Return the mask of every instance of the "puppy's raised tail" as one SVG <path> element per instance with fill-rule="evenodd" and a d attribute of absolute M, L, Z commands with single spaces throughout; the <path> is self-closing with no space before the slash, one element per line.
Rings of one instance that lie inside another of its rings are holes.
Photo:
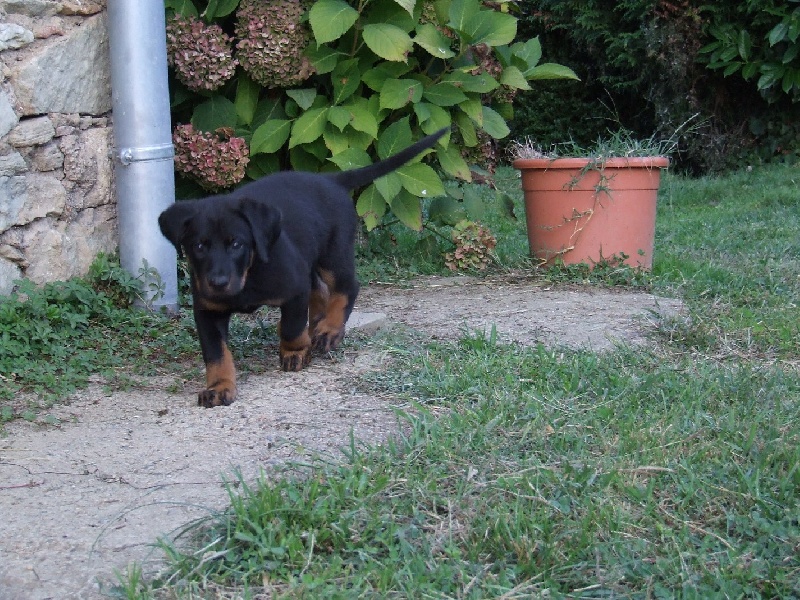
<path fill-rule="evenodd" d="M 432 147 L 450 128 L 444 128 L 422 139 L 394 155 L 384 160 L 362 168 L 336 173 L 331 176 L 338 184 L 348 189 L 355 189 L 366 185 L 400 167 L 426 149 Z"/>

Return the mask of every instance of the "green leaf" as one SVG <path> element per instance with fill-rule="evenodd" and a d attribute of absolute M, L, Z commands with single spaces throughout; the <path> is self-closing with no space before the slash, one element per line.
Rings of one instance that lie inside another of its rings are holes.
<path fill-rule="evenodd" d="M 261 87 L 244 74 L 238 77 L 237 89 L 234 104 L 240 122 L 248 125 L 252 123 L 258 103 L 259 94 Z"/>
<path fill-rule="evenodd" d="M 237 120 L 237 113 L 233 102 L 222 96 L 212 96 L 211 98 L 196 107 L 191 118 L 192 125 L 197 129 L 208 132 L 212 132 L 222 127 L 235 128 Z"/>
<path fill-rule="evenodd" d="M 289 153 L 289 157 L 291 168 L 296 171 L 317 172 L 320 170 L 321 165 L 320 161 L 313 153 L 309 151 L 308 147 L 303 145 L 291 149 Z"/>
<path fill-rule="evenodd" d="M 413 16 L 413 12 L 416 4 L 416 0 L 393 0 L 411 15 Z"/>
<path fill-rule="evenodd" d="M 464 208 L 460 202 L 451 196 L 443 196 L 432 199 L 428 211 L 428 218 L 436 224 L 446 226 L 454 226 L 459 222 L 467 218 Z"/>
<path fill-rule="evenodd" d="M 380 109 L 397 109 L 401 108 L 409 103 L 415 104 L 421 100 L 423 91 L 423 86 L 419 81 L 412 79 L 389 79 L 385 81 L 380 93 Z"/>
<path fill-rule="evenodd" d="M 471 220 L 481 220 L 485 217 L 486 211 L 486 206 L 477 190 L 477 188 L 472 186 L 463 186 L 463 204 L 465 209 Z"/>
<path fill-rule="evenodd" d="M 346 54 L 334 50 L 327 46 L 320 45 L 316 47 L 312 44 L 308 45 L 303 54 L 309 59 L 317 74 L 326 74 L 332 72 L 340 60 L 346 58 Z"/>
<path fill-rule="evenodd" d="M 291 121 L 274 119 L 275 120 L 269 120 L 255 130 L 251 139 L 250 146 L 250 154 L 253 155 L 262 153 L 271 154 L 276 152 L 281 149 L 289 137 L 292 127 Z"/>
<path fill-rule="evenodd" d="M 379 93 L 386 81 L 393 77 L 383 68 L 383 64 L 377 67 L 369 70 L 362 75 L 362 80 L 368 88 Z"/>
<path fill-rule="evenodd" d="M 398 194 L 402 188 L 402 184 L 400 178 L 395 171 L 376 180 L 374 184 L 384 199 L 390 201 Z"/>
<path fill-rule="evenodd" d="M 191 0 L 165 0 L 165 8 L 174 10 L 177 13 L 185 17 L 192 16 L 196 18 L 199 14 Z"/>
<path fill-rule="evenodd" d="M 417 32 L 413 41 L 433 56 L 442 59 L 452 58 L 455 54 L 451 48 L 451 41 L 433 25 L 428 22 L 417 27 Z"/>
<path fill-rule="evenodd" d="M 499 102 L 493 105 L 494 110 L 504 119 L 507 121 L 513 120 L 514 116 L 514 110 L 512 102 Z"/>
<path fill-rule="evenodd" d="M 457 125 L 463 141 L 467 147 L 474 147 L 478 144 L 477 133 L 471 119 L 463 113 L 459 112 L 453 116 Z"/>
<path fill-rule="evenodd" d="M 379 92 L 384 84 L 389 79 L 396 79 L 402 77 L 412 69 L 405 63 L 393 62 L 386 62 L 380 64 L 376 67 L 364 73 L 362 79 L 367 86 L 374 91 Z"/>
<path fill-rule="evenodd" d="M 381 159 L 385 159 L 395 154 L 411 145 L 413 140 L 412 132 L 409 123 L 409 117 L 406 117 L 388 126 L 383 132 L 378 140 L 377 149 L 378 154 Z"/>
<path fill-rule="evenodd" d="M 334 155 L 327 159 L 336 165 L 342 170 L 349 170 L 368 166 L 372 164 L 369 155 L 365 151 L 355 148 L 348 148 L 348 149 Z"/>
<path fill-rule="evenodd" d="M 430 135 L 443 128 L 451 127 L 452 123 L 452 117 L 450 112 L 436 105 L 424 103 L 416 104 L 415 108 L 421 105 L 428 114 L 428 118 L 420 123 L 421 128 L 425 134 Z"/>
<path fill-rule="evenodd" d="M 430 102 L 438 106 L 454 106 L 466 100 L 467 96 L 452 83 L 443 82 L 429 86 L 424 90 L 423 97 Z"/>
<path fill-rule="evenodd" d="M 343 131 L 347 125 L 349 125 L 352 117 L 350 112 L 347 108 L 340 106 L 333 106 L 329 108 L 328 121 L 333 125 L 339 129 L 339 131 Z"/>
<path fill-rule="evenodd" d="M 280 170 L 280 157 L 276 154 L 260 154 L 253 156 L 251 151 L 250 160 L 247 165 L 246 172 L 247 177 L 253 180 L 256 180 L 269 174 Z"/>
<path fill-rule="evenodd" d="M 517 219 L 515 212 L 514 200 L 506 193 L 498 191 L 496 197 L 499 203 L 503 209 L 504 214 L 508 217 L 513 220 Z"/>
<path fill-rule="evenodd" d="M 517 19 L 512 15 L 491 10 L 482 10 L 470 18 L 467 23 L 465 33 L 467 34 L 470 45 L 484 44 L 491 47 L 510 44 L 516 36 L 517 28 Z"/>
<path fill-rule="evenodd" d="M 738 52 L 740 57 L 745 61 L 749 60 L 750 53 L 752 46 L 750 35 L 746 29 L 742 29 L 739 35 L 738 44 Z"/>
<path fill-rule="evenodd" d="M 514 89 L 530 90 L 531 88 L 522 72 L 516 66 L 508 66 L 503 71 L 500 78 L 500 83 Z"/>
<path fill-rule="evenodd" d="M 462 102 L 458 105 L 459 109 L 469 116 L 479 127 L 482 126 L 483 118 L 482 104 L 479 98 L 472 98 Z"/>
<path fill-rule="evenodd" d="M 787 36 L 790 42 L 793 44 L 800 38 L 800 20 L 793 19 L 789 27 Z M 797 14 L 797 10 L 795 10 L 795 14 Z"/>
<path fill-rule="evenodd" d="M 541 59 L 542 55 L 542 51 L 541 44 L 538 37 L 534 37 L 523 43 L 519 43 L 512 45 L 510 49 L 513 56 L 521 60 L 526 65 L 524 73 L 527 77 L 529 71 L 537 65 Z"/>
<path fill-rule="evenodd" d="M 376 55 L 389 61 L 402 62 L 406 62 L 408 55 L 412 49 L 413 43 L 411 39 L 407 33 L 398 27 L 388 24 L 369 24 L 364 26 L 362 33 L 363 39 L 366 44 Z"/>
<path fill-rule="evenodd" d="M 420 199 L 405 190 L 401 190 L 389 203 L 393 213 L 404 224 L 413 230 L 417 231 L 421 231 L 422 227 L 422 211 Z"/>
<path fill-rule="evenodd" d="M 350 112 L 350 126 L 357 131 L 367 134 L 373 139 L 378 138 L 378 121 L 376 117 L 369 109 L 368 102 L 360 99 L 342 106 Z"/>
<path fill-rule="evenodd" d="M 533 68 L 526 76 L 530 80 L 551 80 L 566 79 L 579 80 L 579 78 L 569 67 L 554 63 L 544 63 Z"/>
<path fill-rule="evenodd" d="M 320 0 L 313 3 L 309 13 L 309 20 L 315 40 L 318 45 L 336 40 L 349 30 L 358 19 L 360 13 L 342 0 Z"/>
<path fill-rule="evenodd" d="M 327 120 L 328 107 L 308 110 L 299 117 L 294 123 L 289 142 L 289 149 L 293 148 L 301 144 L 306 144 L 316 140 L 323 134 Z"/>
<path fill-rule="evenodd" d="M 369 8 L 362 13 L 365 18 L 362 24 L 388 24 L 393 25 L 408 33 L 412 31 L 418 22 L 414 19 L 413 14 L 409 12 L 395 0 L 371 0 L 368 2 L 363 2 L 362 5 Z M 413 0 L 409 0 L 412 4 Z"/>
<path fill-rule="evenodd" d="M 483 120 L 482 129 L 494 139 L 501 139 L 506 137 L 511 132 L 505 120 L 494 110 L 489 107 L 483 106 Z"/>
<path fill-rule="evenodd" d="M 462 71 L 456 71 L 444 77 L 443 81 L 452 83 L 460 89 L 466 92 L 485 94 L 494 90 L 500 85 L 492 76 L 487 73 L 482 73 L 475 75 Z"/>
<path fill-rule="evenodd" d="M 744 65 L 742 69 L 742 77 L 746 80 L 748 80 L 758 73 L 760 65 L 758 62 L 751 62 Z"/>
<path fill-rule="evenodd" d="M 395 171 L 399 178 L 404 189 L 416 196 L 420 197 L 429 198 L 446 194 L 440 177 L 437 174 L 429 165 L 421 163 L 413 163 L 404 165 Z"/>
<path fill-rule="evenodd" d="M 334 127 L 326 127 L 323 136 L 324 143 L 331 155 L 335 155 L 345 151 L 351 147 L 349 136 Z"/>
<path fill-rule="evenodd" d="M 418 123 L 422 124 L 431 118 L 431 109 L 430 111 L 431 104 L 422 102 L 414 103 L 413 109 L 417 118 Z"/>
<path fill-rule="evenodd" d="M 778 43 L 784 40 L 788 34 L 789 28 L 789 23 L 785 21 L 780 23 L 775 26 L 770 31 L 768 35 L 768 40 L 771 47 Z"/>
<path fill-rule="evenodd" d="M 294 89 L 286 90 L 286 94 L 295 101 L 302 110 L 306 111 L 312 106 L 314 101 L 317 96 L 317 91 L 311 87 L 307 89 Z"/>
<path fill-rule="evenodd" d="M 283 119 L 287 116 L 280 101 L 275 99 L 265 98 L 259 101 L 253 118 L 251 124 L 252 128 L 256 128 L 265 122 L 270 119 Z"/>
<path fill-rule="evenodd" d="M 334 104 L 340 104 L 345 100 L 352 96 L 358 88 L 361 82 L 361 77 L 358 68 L 358 59 L 352 59 L 340 62 L 333 71 L 331 79 L 333 84 L 333 96 L 331 99 Z"/>
<path fill-rule="evenodd" d="M 204 11 L 202 15 L 208 23 L 216 19 L 229 15 L 236 9 L 239 3 L 239 0 L 209 0 L 206 10 Z"/>
<path fill-rule="evenodd" d="M 800 52 L 800 45 L 795 44 L 787 47 L 787 49 L 782 57 L 781 62 L 786 65 L 792 62 L 797 57 Z"/>
<path fill-rule="evenodd" d="M 442 169 L 449 175 L 468 182 L 472 182 L 471 170 L 461 155 L 459 148 L 455 144 L 451 144 L 446 148 L 437 148 L 437 156 Z"/>
<path fill-rule="evenodd" d="M 790 69 L 787 69 L 782 79 L 782 83 L 781 88 L 783 92 L 788 94 L 794 86 L 796 78 Z"/>
<path fill-rule="evenodd" d="M 380 223 L 383 216 L 386 212 L 387 204 L 385 200 L 377 190 L 374 184 L 366 188 L 359 196 L 356 202 L 356 209 L 357 213 L 363 220 L 368 231 L 372 230 Z"/>
<path fill-rule="evenodd" d="M 449 21 L 448 26 L 459 32 L 465 32 L 468 21 L 478 13 L 480 9 L 480 5 L 478 0 L 451 0 L 449 8 Z"/>
<path fill-rule="evenodd" d="M 727 65 L 723 72 L 723 76 L 726 77 L 736 72 L 740 69 L 741 65 L 740 61 L 736 61 Z"/>

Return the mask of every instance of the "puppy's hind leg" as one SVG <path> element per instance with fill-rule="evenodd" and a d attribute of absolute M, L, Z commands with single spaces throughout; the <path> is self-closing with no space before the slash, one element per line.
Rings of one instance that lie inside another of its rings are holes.
<path fill-rule="evenodd" d="M 309 333 L 313 339 L 317 326 L 326 317 L 327 307 L 330 297 L 330 291 L 327 285 L 319 276 L 315 271 L 312 276 L 312 287 L 309 302 L 309 313 L 308 317 L 309 323 Z"/>
<path fill-rule="evenodd" d="M 359 289 L 359 285 L 354 276 L 347 273 L 341 273 L 337 275 L 330 271 L 320 270 L 318 274 L 330 291 L 325 308 L 324 315 L 312 329 L 312 346 L 315 351 L 324 352 L 335 350 L 342 340 L 345 334 L 345 325 L 352 311 Z"/>

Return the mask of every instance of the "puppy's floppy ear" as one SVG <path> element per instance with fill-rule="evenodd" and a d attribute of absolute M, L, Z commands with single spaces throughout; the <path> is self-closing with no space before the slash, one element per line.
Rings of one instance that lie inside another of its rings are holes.
<path fill-rule="evenodd" d="M 158 219 L 160 229 L 165 238 L 171 242 L 175 247 L 179 256 L 183 256 L 181 245 L 189 223 L 196 212 L 196 206 L 190 201 L 175 203 L 161 213 Z"/>
<path fill-rule="evenodd" d="M 256 251 L 260 259 L 265 262 L 269 259 L 269 249 L 279 236 L 281 231 L 281 214 L 278 209 L 251 198 L 242 198 L 237 209 L 247 222 L 251 230 Z"/>

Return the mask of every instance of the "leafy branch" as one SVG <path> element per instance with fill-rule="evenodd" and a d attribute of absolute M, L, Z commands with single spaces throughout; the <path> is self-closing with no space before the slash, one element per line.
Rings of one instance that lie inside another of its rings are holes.
<path fill-rule="evenodd" d="M 485 2 L 478 0 L 319 0 L 308 9 L 298 0 L 264 3 L 251 0 L 165 0 L 170 23 L 176 14 L 234 31 L 231 51 L 238 62 L 236 75 L 212 91 L 193 91 L 181 80 L 194 81 L 193 74 L 174 71 L 173 106 L 176 123 L 189 121 L 199 132 L 232 132 L 247 143 L 250 153 L 245 175 L 252 180 L 281 168 L 316 171 L 358 168 L 387 157 L 425 135 L 447 126 L 452 134 L 444 137 L 422 162 L 411 163 L 360 191 L 355 207 L 369 231 L 390 214 L 417 232 L 423 227 L 422 199 L 444 197 L 461 204 L 459 188 L 442 185 L 445 180 L 471 181 L 474 168 L 469 154 L 487 140 L 500 140 L 509 134 L 507 120 L 513 116 L 513 97 L 517 91 L 530 89 L 531 82 L 542 79 L 577 78 L 569 68 L 540 61 L 543 53 L 538 38 L 517 42 L 517 20 L 513 1 Z M 197 181 L 217 169 L 211 163 L 190 173 Z M 270 73 L 280 73 L 289 84 L 270 87 Z M 293 48 L 280 46 L 288 38 L 292 31 Z"/>

